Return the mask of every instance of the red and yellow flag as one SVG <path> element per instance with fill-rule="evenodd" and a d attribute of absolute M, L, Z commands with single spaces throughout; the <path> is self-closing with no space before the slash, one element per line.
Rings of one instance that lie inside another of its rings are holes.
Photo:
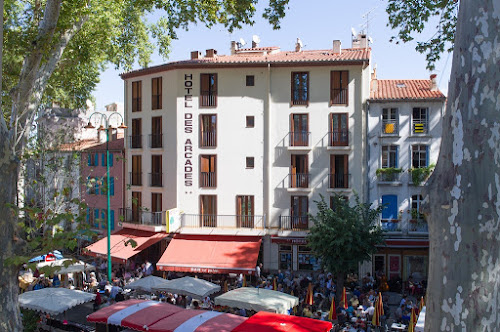
<path fill-rule="evenodd" d="M 306 296 L 305 303 L 308 305 L 313 305 L 313 290 L 312 283 L 309 283 L 309 284 Z"/>
<path fill-rule="evenodd" d="M 246 277 L 244 274 L 243 277 L 242 287 L 247 287 Z"/>
<path fill-rule="evenodd" d="M 375 326 L 381 326 L 381 321 L 380 319 L 383 314 L 384 316 L 384 311 L 383 307 L 382 296 L 380 292 L 377 298 L 375 305 L 374 304 L 375 309 L 372 320 L 372 324 Z"/>
<path fill-rule="evenodd" d="M 273 290 L 277 291 L 277 278 L 276 276 L 273 280 Z"/>
<path fill-rule="evenodd" d="M 343 308 L 347 310 L 348 306 L 347 301 L 346 290 L 345 286 L 343 289 L 342 296 Z"/>
<path fill-rule="evenodd" d="M 419 312 L 421 312 L 423 307 L 425 306 L 424 297 L 422 296 L 420 300 L 419 308 Z"/>
<path fill-rule="evenodd" d="M 330 310 L 328 318 L 331 321 L 337 320 L 337 316 L 336 311 L 335 300 L 333 296 L 331 302 Z"/>
<path fill-rule="evenodd" d="M 228 292 L 228 283 L 226 279 L 224 282 L 224 291 L 225 293 Z"/>
<path fill-rule="evenodd" d="M 410 322 L 408 328 L 408 332 L 415 332 L 415 329 L 414 329 L 417 322 L 417 318 L 416 315 L 415 310 L 416 309 L 412 308 Z"/>

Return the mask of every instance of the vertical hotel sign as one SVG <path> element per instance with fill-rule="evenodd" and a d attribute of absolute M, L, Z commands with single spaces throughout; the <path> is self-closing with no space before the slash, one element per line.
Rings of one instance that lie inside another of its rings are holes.
<path fill-rule="evenodd" d="M 193 78 L 193 74 L 185 74 L 184 79 L 184 131 L 186 139 L 184 143 L 184 183 L 185 187 L 192 187 L 193 183 L 193 166 L 192 162 L 193 156 L 193 146 L 192 142 L 193 124 L 192 102 Z"/>

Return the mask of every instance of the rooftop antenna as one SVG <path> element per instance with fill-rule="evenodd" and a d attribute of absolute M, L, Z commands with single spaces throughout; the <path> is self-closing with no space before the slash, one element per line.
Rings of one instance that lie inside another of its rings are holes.
<path fill-rule="evenodd" d="M 363 13 L 362 18 L 366 19 L 366 21 L 365 23 L 361 25 L 362 29 L 366 35 L 368 35 L 369 29 L 369 23 L 373 20 L 374 16 L 374 15 L 371 14 L 374 13 L 378 6 L 374 7 L 364 14 Z"/>
<path fill-rule="evenodd" d="M 352 27 L 351 28 L 351 33 L 353 38 L 356 38 L 357 37 L 357 33 L 355 29 Z"/>
<path fill-rule="evenodd" d="M 258 47 L 258 46 L 260 42 L 261 41 L 259 36 L 257 35 L 253 35 L 252 38 L 252 48 Z"/>
<path fill-rule="evenodd" d="M 302 49 L 304 45 L 303 44 L 303 43 L 300 38 L 297 38 L 297 44 L 299 44 Z"/>
<path fill-rule="evenodd" d="M 240 38 L 238 43 L 236 44 L 238 44 L 238 48 L 242 48 L 245 44 L 246 46 L 246 43 L 244 39 L 242 38 Z"/>

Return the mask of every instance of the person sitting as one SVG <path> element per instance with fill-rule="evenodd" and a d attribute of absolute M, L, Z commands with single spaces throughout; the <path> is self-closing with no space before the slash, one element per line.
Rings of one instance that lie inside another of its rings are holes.
<path fill-rule="evenodd" d="M 411 275 L 408 279 L 408 285 L 409 293 L 412 295 L 416 294 L 415 293 L 416 287 L 416 283 L 414 281 L 412 276 Z"/>
<path fill-rule="evenodd" d="M 347 320 L 347 313 L 345 309 L 344 308 L 344 303 L 342 300 L 339 304 L 339 305 L 336 310 L 338 322 L 340 324 L 344 324 Z"/>

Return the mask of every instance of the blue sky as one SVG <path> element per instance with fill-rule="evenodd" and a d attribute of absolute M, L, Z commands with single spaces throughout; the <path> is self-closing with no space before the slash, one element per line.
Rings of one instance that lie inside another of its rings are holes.
<path fill-rule="evenodd" d="M 257 9 L 256 23 L 252 26 L 247 26 L 230 34 L 223 27 L 218 26 L 208 29 L 201 25 L 191 25 L 188 31 L 178 31 L 178 40 L 173 41 L 169 60 L 164 60 L 157 54 L 153 55 L 151 66 L 171 61 L 188 59 L 191 51 L 198 50 L 203 52 L 207 49 L 214 48 L 221 54 L 229 54 L 230 41 L 243 38 L 247 43 L 248 48 L 253 34 L 260 36 L 261 41 L 260 46 L 280 46 L 282 50 L 293 50 L 297 36 L 303 41 L 304 49 L 330 49 L 334 39 L 341 39 L 343 49 L 351 47 L 351 27 L 357 31 L 366 30 L 367 19 L 365 14 L 369 12 L 368 19 L 368 34 L 372 39 L 372 65 L 377 64 L 377 78 L 382 79 L 428 79 L 431 73 L 426 68 L 425 55 L 417 53 L 415 49 L 416 42 L 397 45 L 388 41 L 396 32 L 387 27 L 388 16 L 385 11 L 387 0 L 359 0 L 351 1 L 329 0 L 291 0 L 286 16 L 282 21 L 280 30 L 274 30 L 261 16 L 266 1 L 260 3 Z M 97 109 L 102 110 L 104 106 L 115 101 L 123 103 L 123 83 L 119 76 L 120 71 L 111 66 L 101 74 L 101 80 L 94 93 Z M 433 72 L 438 75 L 437 80 L 441 91 L 447 93 L 452 58 L 445 52 Z M 427 40 L 434 32 L 435 24 L 430 24 L 418 40 Z M 153 20 L 160 16 L 159 12 L 149 16 Z M 138 65 L 133 69 L 139 69 Z"/>

